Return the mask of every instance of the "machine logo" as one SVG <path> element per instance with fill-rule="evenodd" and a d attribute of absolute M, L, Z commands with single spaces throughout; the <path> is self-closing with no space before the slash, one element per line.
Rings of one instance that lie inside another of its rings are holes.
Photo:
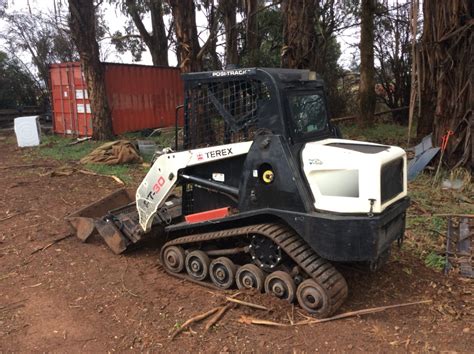
<path fill-rule="evenodd" d="M 197 156 L 197 160 L 200 161 L 204 159 L 204 157 L 202 153 L 198 153 Z"/>
<path fill-rule="evenodd" d="M 205 157 L 210 158 L 223 157 L 233 155 L 232 148 L 223 148 L 218 150 L 207 152 Z"/>
<path fill-rule="evenodd" d="M 324 163 L 319 159 L 310 159 L 308 160 L 309 164 L 310 165 L 321 165 Z"/>
<path fill-rule="evenodd" d="M 252 70 L 246 69 L 242 69 L 238 70 L 234 70 L 218 71 L 212 72 L 212 76 L 215 77 L 235 76 L 238 75 L 245 75 L 251 71 Z"/>

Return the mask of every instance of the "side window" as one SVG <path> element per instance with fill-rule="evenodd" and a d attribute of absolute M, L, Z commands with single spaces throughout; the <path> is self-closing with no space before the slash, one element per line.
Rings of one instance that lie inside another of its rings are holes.
<path fill-rule="evenodd" d="M 294 132 L 299 135 L 323 130 L 326 126 L 327 122 L 327 117 L 324 99 L 322 95 L 316 94 L 300 94 L 296 95 L 290 95 L 288 98 L 289 104 L 293 122 Z"/>
<path fill-rule="evenodd" d="M 185 110 L 188 124 L 185 130 L 184 143 L 185 148 L 196 148 L 252 140 L 257 129 L 259 114 L 259 108 L 271 101 L 270 91 L 266 84 L 258 80 L 237 78 L 236 79 L 207 82 L 195 84 L 186 91 L 187 103 Z"/>

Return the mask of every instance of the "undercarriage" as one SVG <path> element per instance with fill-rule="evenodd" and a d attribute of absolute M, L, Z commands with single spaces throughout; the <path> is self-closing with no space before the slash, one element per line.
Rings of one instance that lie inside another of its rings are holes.
<path fill-rule="evenodd" d="M 180 237 L 166 243 L 162 248 L 160 255 L 162 265 L 169 274 L 204 285 L 222 289 L 248 289 L 253 288 L 292 303 L 296 302 L 307 311 L 322 317 L 331 316 L 344 301 L 347 296 L 348 290 L 346 281 L 334 266 L 317 255 L 295 232 L 282 224 L 268 223 Z"/>

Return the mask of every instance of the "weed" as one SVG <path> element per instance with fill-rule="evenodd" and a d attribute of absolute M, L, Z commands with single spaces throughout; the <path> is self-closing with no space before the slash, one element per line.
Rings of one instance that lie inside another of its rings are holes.
<path fill-rule="evenodd" d="M 105 142 L 90 141 L 86 141 L 73 145 L 68 145 L 76 139 L 57 135 L 51 135 L 49 136 L 45 136 L 39 148 L 33 153 L 44 157 L 66 162 L 77 161 Z M 106 175 L 113 175 L 118 177 L 126 183 L 132 181 L 131 173 L 133 169 L 137 168 L 136 166 L 128 165 L 114 165 L 92 164 L 86 164 L 85 168 L 99 174 Z M 31 157 L 35 157 L 32 154 Z"/>
<path fill-rule="evenodd" d="M 413 269 L 406 267 L 404 267 L 402 268 L 403 272 L 404 272 L 409 275 L 411 275 L 413 271 L 411 270 Z"/>
<path fill-rule="evenodd" d="M 425 259 L 425 264 L 429 267 L 439 270 L 441 270 L 445 268 L 446 262 L 445 257 L 441 256 L 434 252 L 430 252 L 426 258 Z"/>
<path fill-rule="evenodd" d="M 86 164 L 85 166 L 87 169 L 99 174 L 106 175 L 113 175 L 119 177 L 123 181 L 127 183 L 131 181 L 131 177 L 130 174 L 131 170 L 129 165 L 114 165 L 92 164 Z"/>
<path fill-rule="evenodd" d="M 431 229 L 433 232 L 433 237 L 438 239 L 439 235 L 443 235 L 443 231 L 446 230 L 447 226 L 447 222 L 446 220 L 442 218 L 437 216 L 433 216 L 431 219 Z"/>
<path fill-rule="evenodd" d="M 408 131 L 407 127 L 398 125 L 397 124 L 379 123 L 374 124 L 373 127 L 363 129 L 359 125 L 352 123 L 345 123 L 340 125 L 341 130 L 344 138 L 362 141 L 366 141 L 385 144 L 401 146 L 405 146 L 407 142 L 407 135 Z"/>
<path fill-rule="evenodd" d="M 100 145 L 100 142 L 92 141 L 87 141 L 74 145 L 69 146 L 68 144 L 74 141 L 76 139 L 61 136 L 57 135 L 53 135 L 44 137 L 38 151 L 41 156 L 52 158 L 57 160 L 66 161 L 70 161 L 79 160 L 88 154 L 94 149 Z"/>
<path fill-rule="evenodd" d="M 176 329 L 180 329 L 181 328 L 181 324 L 178 322 L 176 322 L 173 327 Z"/>
<path fill-rule="evenodd" d="M 123 138 L 130 140 L 146 140 L 153 141 L 157 145 L 157 149 L 162 149 L 168 147 L 175 147 L 175 129 L 162 129 L 159 134 L 153 135 L 150 137 L 144 136 L 139 132 L 135 132 L 127 133 L 123 134 Z"/>

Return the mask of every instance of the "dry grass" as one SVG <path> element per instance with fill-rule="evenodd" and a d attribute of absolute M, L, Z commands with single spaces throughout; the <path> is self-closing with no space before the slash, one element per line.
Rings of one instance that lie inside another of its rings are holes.
<path fill-rule="evenodd" d="M 429 261 L 434 258 L 433 254 L 443 253 L 445 247 L 447 227 L 447 216 L 439 214 L 473 214 L 473 187 L 471 183 L 471 177 L 469 172 L 463 169 L 456 169 L 449 173 L 444 172 L 435 184 L 433 184 L 433 175 L 428 172 L 423 173 L 414 181 L 409 184 L 408 188 L 412 203 L 408 211 L 407 220 L 407 227 L 405 247 L 412 251 L 419 256 L 429 264 L 437 263 Z M 446 179 L 459 179 L 463 181 L 463 186 L 460 190 L 442 189 L 442 181 Z"/>

